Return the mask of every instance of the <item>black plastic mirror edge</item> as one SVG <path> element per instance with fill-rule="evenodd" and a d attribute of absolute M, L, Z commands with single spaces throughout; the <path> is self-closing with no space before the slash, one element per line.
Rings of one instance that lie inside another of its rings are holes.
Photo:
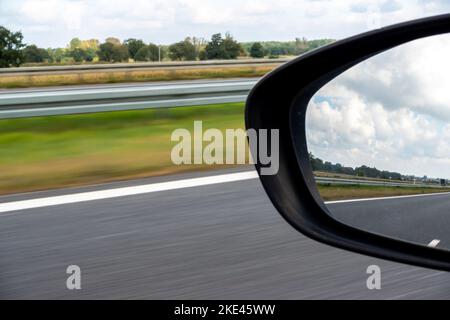
<path fill-rule="evenodd" d="M 275 175 L 260 175 L 260 179 L 269 197 L 279 212 L 292 226 L 305 235 L 320 242 L 355 252 L 403 263 L 441 270 L 450 271 L 450 251 L 423 246 L 385 237 L 357 229 L 341 223 L 330 216 L 317 190 L 309 160 L 305 130 L 305 119 L 307 106 L 310 99 L 321 87 L 344 71 L 367 58 L 404 43 L 426 37 L 450 32 L 450 14 L 446 14 L 397 24 L 365 33 L 333 43 L 296 58 L 265 76 L 252 90 L 247 100 L 245 117 L 247 129 L 279 129 L 280 140 L 279 147 L 279 172 Z M 260 172 L 261 164 L 255 154 L 256 170 Z M 290 127 L 294 118 L 298 127 Z M 295 143 L 292 135 L 296 135 Z"/>

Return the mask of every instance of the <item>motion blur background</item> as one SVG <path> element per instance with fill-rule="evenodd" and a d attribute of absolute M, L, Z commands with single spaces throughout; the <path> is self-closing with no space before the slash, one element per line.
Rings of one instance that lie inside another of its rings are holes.
<path fill-rule="evenodd" d="M 402 21 L 449 12 L 449 1 L 404 0 L 366 1 L 294 0 L 240 1 L 186 1 L 182 0 L 148 1 L 22 0 L 12 1 L 0 0 L 0 199 L 0 204 L 63 195 L 250 171 L 250 166 L 173 165 L 170 155 L 173 144 L 169 138 L 176 128 L 192 128 L 194 120 L 202 120 L 204 128 L 244 128 L 244 100 L 249 88 L 262 76 L 292 58 L 351 35 Z M 4 212 L 0 216 L 0 298 L 411 298 L 450 298 L 447 274 L 377 260 L 327 247 L 303 237 L 285 223 L 268 200 L 257 179 L 251 178 L 243 181 L 87 202 Z M 429 155 L 447 155 L 447 149 L 432 142 L 438 136 L 447 137 L 450 129 L 432 122 L 448 114 L 434 92 L 428 91 L 436 107 L 427 107 L 424 117 L 402 110 L 394 110 L 395 99 L 415 99 L 406 94 L 382 95 L 389 100 L 384 107 L 379 100 L 365 106 L 349 85 L 365 86 L 354 72 L 332 90 L 325 88 L 320 94 L 336 95 L 336 89 L 346 99 L 334 106 L 323 97 L 313 101 L 310 110 L 309 143 L 312 163 L 318 177 L 327 180 L 318 188 L 326 200 L 447 191 L 447 184 L 441 185 L 443 157 L 430 159 Z M 419 189 L 388 186 L 335 185 L 330 179 L 358 179 L 392 183 L 393 173 L 400 173 L 399 181 L 421 178 Z M 83 272 L 83 290 L 74 293 L 65 289 L 65 267 L 78 264 Z M 380 264 L 383 271 L 383 291 L 369 292 L 365 286 L 367 265 Z M 117 92 L 162 91 L 170 87 L 173 93 L 150 98 L 116 97 Z M 92 108 L 88 113 L 51 115 L 57 108 Z M 386 81 L 389 75 L 374 64 L 364 74 Z M 404 162 L 414 154 L 405 145 L 423 146 L 414 163 Z M 376 123 L 371 120 L 388 112 L 398 115 Z M 94 112 L 98 106 L 123 110 L 111 112 Z M 212 83 L 221 89 L 200 97 Z M 382 61 L 410 62 L 405 55 Z M 239 87 L 225 92 L 223 88 L 236 85 L 237 81 L 248 81 Z M 424 50 L 439 51 L 432 43 L 419 46 Z M 386 87 L 373 88 L 373 96 L 380 92 L 387 93 Z M 379 137 L 392 144 L 374 144 Z M 435 170 L 428 170 L 430 161 L 436 161 Z M 424 82 L 403 88 L 410 91 Z M 342 167 L 352 167 L 353 173 L 346 172 Z M 139 111 L 132 107 L 139 102 Z"/>

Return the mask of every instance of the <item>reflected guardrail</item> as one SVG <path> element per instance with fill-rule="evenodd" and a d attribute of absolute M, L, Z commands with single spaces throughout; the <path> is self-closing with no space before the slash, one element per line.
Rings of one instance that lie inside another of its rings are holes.
<path fill-rule="evenodd" d="M 386 186 L 409 187 L 416 187 L 439 188 L 450 188 L 450 186 L 442 186 L 438 184 L 429 184 L 419 183 L 415 184 L 406 182 L 395 182 L 381 181 L 367 180 L 353 179 L 337 178 L 319 177 L 315 177 L 316 183 L 324 185 L 354 185 L 377 186 Z"/>

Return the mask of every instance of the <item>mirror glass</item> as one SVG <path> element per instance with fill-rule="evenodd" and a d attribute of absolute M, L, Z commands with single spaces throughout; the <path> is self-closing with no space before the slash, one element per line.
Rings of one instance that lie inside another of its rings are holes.
<path fill-rule="evenodd" d="M 435 248 L 450 249 L 450 48 L 450 35 L 440 35 L 414 41 L 394 48 L 371 58 L 351 68 L 324 86 L 310 101 L 307 112 L 306 127 L 308 150 L 318 189 L 331 215 L 341 222 L 367 231 Z"/>

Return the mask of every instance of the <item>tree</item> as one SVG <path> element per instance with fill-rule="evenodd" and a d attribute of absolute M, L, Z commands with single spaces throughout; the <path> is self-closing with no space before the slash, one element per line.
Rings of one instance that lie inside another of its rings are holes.
<path fill-rule="evenodd" d="M 320 171 L 360 176 L 361 177 L 366 177 L 397 180 L 402 180 L 407 177 L 397 172 L 381 171 L 376 168 L 371 168 L 365 165 L 358 167 L 354 169 L 351 167 L 345 167 L 339 163 L 334 164 L 329 161 L 325 161 L 325 162 L 321 159 L 316 157 L 310 152 L 309 157 L 310 161 L 313 171 Z"/>
<path fill-rule="evenodd" d="M 226 36 L 222 44 L 224 48 L 223 50 L 225 53 L 224 59 L 236 59 L 241 53 L 243 51 L 241 46 L 238 42 L 234 40 L 231 34 L 226 34 Z"/>
<path fill-rule="evenodd" d="M 212 35 L 212 37 L 210 43 L 209 41 L 205 49 L 206 58 L 209 59 L 220 59 L 225 55 L 224 52 L 223 42 L 222 35 L 219 33 Z"/>
<path fill-rule="evenodd" d="M 91 39 L 87 40 L 82 40 L 81 43 L 81 48 L 85 50 L 87 50 L 92 49 L 94 52 L 97 51 L 100 43 L 99 40 L 95 39 Z"/>
<path fill-rule="evenodd" d="M 136 60 L 136 55 L 140 49 L 141 49 L 147 45 L 141 40 L 139 40 L 132 38 L 131 38 L 124 41 L 124 45 L 128 48 L 129 53 L 131 57 L 132 58 Z M 142 60 L 141 60 L 139 61 L 144 61 Z"/>
<path fill-rule="evenodd" d="M 295 40 L 296 50 L 296 54 L 301 54 L 307 52 L 309 49 L 309 45 L 307 39 L 305 38 L 299 39 L 301 38 L 296 38 Z"/>
<path fill-rule="evenodd" d="M 88 62 L 92 62 L 96 57 L 96 49 L 92 48 L 87 48 L 84 53 L 84 60 Z"/>
<path fill-rule="evenodd" d="M 81 40 L 78 38 L 73 38 L 70 42 L 68 48 L 68 56 L 73 58 L 75 62 L 79 62 L 86 61 L 90 62 L 93 61 L 99 48 L 99 42 L 97 39 Z"/>
<path fill-rule="evenodd" d="M 114 45 L 113 48 L 113 53 L 112 58 L 113 62 L 119 62 L 128 61 L 129 57 L 129 52 L 127 47 L 123 45 Z"/>
<path fill-rule="evenodd" d="M 74 50 L 82 47 L 82 41 L 78 38 L 74 38 L 70 41 L 69 46 L 70 50 Z"/>
<path fill-rule="evenodd" d="M 199 53 L 199 60 L 203 61 L 208 59 L 207 55 L 206 50 L 201 50 Z"/>
<path fill-rule="evenodd" d="M 50 57 L 46 49 L 39 48 L 35 45 L 30 45 L 23 49 L 23 51 L 24 61 L 30 63 L 40 63 L 50 59 Z"/>
<path fill-rule="evenodd" d="M 213 35 L 210 42 L 207 45 L 205 49 L 206 59 L 235 59 L 241 54 L 242 48 L 240 44 L 236 41 L 233 38 L 230 34 L 226 34 L 225 40 L 223 39 L 220 33 Z"/>
<path fill-rule="evenodd" d="M 0 25 L 0 67 L 4 67 L 19 66 L 23 61 L 23 56 L 21 50 L 24 46 L 23 42 L 23 36 L 21 32 L 12 32 L 5 28 Z"/>
<path fill-rule="evenodd" d="M 265 56 L 265 52 L 264 48 L 261 43 L 257 42 L 256 42 L 251 46 L 250 51 L 250 56 L 254 58 L 262 58 Z"/>
<path fill-rule="evenodd" d="M 197 55 L 197 56 L 203 51 L 206 46 L 207 42 L 204 38 L 193 37 L 191 38 L 189 37 L 185 39 L 189 41 L 194 45 Z"/>
<path fill-rule="evenodd" d="M 66 53 L 65 49 L 59 48 L 55 49 L 51 49 L 47 52 L 49 52 L 50 59 L 52 62 L 56 62 L 59 63 L 65 58 L 66 54 Z"/>
<path fill-rule="evenodd" d="M 110 42 L 105 42 L 99 46 L 99 50 L 97 53 L 101 61 L 114 62 L 119 62 L 128 60 L 129 56 L 128 48 L 126 46 L 119 44 L 121 45 L 116 45 Z"/>
<path fill-rule="evenodd" d="M 106 42 L 99 46 L 99 51 L 97 52 L 100 61 L 104 61 L 111 62 L 113 54 L 114 46 L 112 43 Z"/>
<path fill-rule="evenodd" d="M 108 37 L 105 41 L 106 43 L 110 43 L 114 45 L 119 46 L 122 44 L 120 40 L 118 38 L 112 37 Z"/>
<path fill-rule="evenodd" d="M 75 48 L 69 52 L 69 56 L 73 58 L 75 62 L 82 62 L 85 60 L 86 56 L 86 51 L 80 48 Z"/>
<path fill-rule="evenodd" d="M 154 44 L 149 44 L 139 49 L 139 50 L 136 54 L 134 59 L 137 61 L 158 61 L 159 59 L 159 47 Z"/>
<path fill-rule="evenodd" d="M 178 42 L 169 46 L 169 57 L 173 60 L 187 60 L 189 61 L 196 60 L 198 56 L 198 52 L 196 46 L 192 43 L 190 38 L 186 38 L 184 41 Z"/>

